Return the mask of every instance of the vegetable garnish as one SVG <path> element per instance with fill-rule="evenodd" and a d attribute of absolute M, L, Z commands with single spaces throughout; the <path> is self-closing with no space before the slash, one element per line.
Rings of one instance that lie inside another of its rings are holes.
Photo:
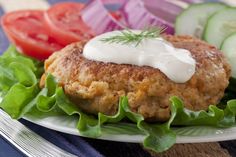
<path fill-rule="evenodd" d="M 194 36 L 202 39 L 204 28 L 206 25 L 207 21 L 212 15 L 221 10 L 227 8 L 226 4 L 213 2 L 209 2 L 207 3 L 201 3 L 193 4 L 191 5 L 180 14 L 177 16 L 175 24 L 175 31 L 177 35 L 181 35 L 181 34 Z M 188 27 L 185 26 L 188 25 Z"/>
<path fill-rule="evenodd" d="M 170 126 L 186 126 L 203 125 L 219 127 L 229 127 L 235 125 L 236 105 L 236 100 L 235 83 L 231 82 L 230 87 L 226 90 L 225 95 L 221 102 L 219 107 L 212 105 L 209 106 L 208 111 L 192 111 L 184 108 L 183 102 L 177 97 L 170 97 L 171 118 L 166 123 L 146 123 L 142 115 L 132 112 L 129 108 L 128 97 L 120 97 L 119 109 L 114 116 L 108 116 L 101 113 L 96 116 L 85 113 L 69 100 L 65 94 L 63 89 L 58 85 L 56 80 L 50 73 L 46 78 L 45 88 L 39 89 L 39 80 L 43 71 L 42 70 L 43 66 L 42 62 L 32 59 L 21 54 L 16 51 L 15 47 L 10 47 L 0 58 L 0 67 L 1 71 L 0 76 L 0 89 L 2 101 L 0 103 L 0 107 L 14 119 L 19 119 L 26 115 L 29 117 L 46 117 L 54 115 L 73 116 L 77 121 L 77 128 L 82 136 L 97 138 L 106 133 L 113 134 L 144 135 L 145 137 L 143 143 L 144 147 L 159 152 L 165 151 L 170 148 L 176 141 L 176 133 Z"/>
<path fill-rule="evenodd" d="M 90 29 L 83 21 L 80 14 L 85 5 L 84 3 L 72 2 L 66 2 L 62 3 L 59 3 L 52 6 L 44 13 L 45 28 L 46 27 L 50 33 L 50 35 L 54 36 L 57 41 L 63 45 L 67 45 L 71 43 L 76 42 L 83 40 L 87 40 L 91 38 L 94 34 L 93 33 Z"/>
<path fill-rule="evenodd" d="M 55 37 L 50 35 L 44 26 L 44 13 L 43 11 L 33 10 L 23 10 L 19 11 L 16 11 L 8 13 L 1 17 L 1 25 L 9 40 L 17 46 L 23 53 L 27 55 L 38 59 L 41 60 L 48 58 L 52 53 L 64 47 L 66 45 L 62 45 L 57 42 L 56 41 Z"/>
<path fill-rule="evenodd" d="M 174 34 L 173 21 L 175 21 L 175 18 L 178 13 L 182 10 L 182 8 L 175 5 L 171 1 L 157 0 L 153 1 L 147 0 L 129 0 L 131 1 L 126 1 L 125 5 L 122 6 L 121 13 L 128 24 L 129 28 L 133 29 L 137 29 L 139 30 L 145 28 L 145 26 L 163 26 L 167 27 L 166 31 L 164 31 L 168 34 Z M 169 9 L 164 9 L 164 8 L 168 8 Z"/>
<path fill-rule="evenodd" d="M 138 46 L 142 40 L 149 38 L 158 38 L 166 29 L 166 27 L 150 27 L 143 29 L 140 33 L 136 33 L 136 32 L 129 30 L 131 29 L 126 29 L 122 31 L 120 31 L 121 33 L 120 35 L 116 35 L 102 39 L 101 41 L 109 43 L 116 43 L 125 44 L 136 43 L 136 46 Z"/>
<path fill-rule="evenodd" d="M 108 2 L 101 0 L 91 0 L 93 1 L 89 1 L 89 3 L 85 5 L 87 6 L 81 11 L 81 16 L 86 25 L 90 27 L 97 35 L 100 34 L 114 30 L 120 30 L 126 28 L 124 27 L 128 27 L 128 25 L 124 19 L 123 21 L 123 15 L 122 17 L 120 13 L 119 16 L 119 18 L 114 17 L 114 12 L 112 13 L 107 9 L 105 5 Z M 113 1 L 109 4 L 115 4 L 119 6 L 123 4 L 120 4 L 123 2 L 119 1 L 115 1 L 117 0 Z"/>

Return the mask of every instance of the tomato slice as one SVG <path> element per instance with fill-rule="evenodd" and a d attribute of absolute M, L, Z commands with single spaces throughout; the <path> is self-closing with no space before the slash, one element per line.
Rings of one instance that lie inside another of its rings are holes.
<path fill-rule="evenodd" d="M 43 11 L 36 11 L 28 10 L 26 11 L 17 11 L 6 14 L 2 17 L 2 25 L 5 32 L 8 37 L 12 43 L 16 44 L 17 47 L 25 54 L 32 57 L 42 60 L 48 58 L 53 52 L 62 48 L 63 47 L 60 43 L 59 45 L 54 38 L 48 34 L 44 26 L 43 20 L 44 16 L 43 15 Z"/>
<path fill-rule="evenodd" d="M 84 5 L 83 3 L 69 2 L 65 2 L 63 3 L 59 3 L 53 6 L 44 14 L 45 20 L 45 24 L 47 28 L 52 36 L 56 37 L 57 41 L 62 44 L 69 44 L 73 42 L 80 41 L 86 39 L 90 39 L 93 35 L 94 34 L 91 30 L 83 21 L 80 15 L 80 11 L 83 9 Z"/>

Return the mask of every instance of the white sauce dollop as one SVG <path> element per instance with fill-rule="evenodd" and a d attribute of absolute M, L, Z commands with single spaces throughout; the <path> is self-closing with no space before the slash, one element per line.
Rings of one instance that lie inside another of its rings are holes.
<path fill-rule="evenodd" d="M 172 44 L 161 38 L 148 38 L 144 39 L 137 45 L 134 43 L 123 44 L 121 43 L 108 43 L 100 40 L 122 33 L 119 31 L 114 31 L 99 35 L 89 41 L 85 46 L 83 52 L 84 57 L 90 60 L 99 61 L 107 63 L 130 64 L 140 66 L 151 66 L 149 67 L 157 68 L 167 76 L 168 78 L 177 83 L 183 83 L 187 81 L 192 77 L 195 72 L 196 61 L 192 58 L 191 54 L 188 50 L 184 49 L 174 48 Z M 133 31 L 138 33 L 141 31 Z"/>

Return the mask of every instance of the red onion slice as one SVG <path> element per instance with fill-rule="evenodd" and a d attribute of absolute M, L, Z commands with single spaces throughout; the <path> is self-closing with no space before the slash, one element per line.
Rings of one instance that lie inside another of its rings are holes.
<path fill-rule="evenodd" d="M 166 33 L 170 34 L 174 34 L 174 28 L 173 24 L 177 15 L 183 10 L 183 8 L 187 6 L 190 1 L 194 2 L 198 2 L 202 0 L 186 0 L 182 1 L 178 0 L 91 0 L 87 5 L 81 12 L 81 16 L 84 22 L 97 34 L 101 34 L 105 32 L 116 30 L 120 30 L 126 28 L 126 27 L 134 29 L 141 29 L 148 26 L 167 26 Z M 118 4 L 123 6 L 117 11 L 119 18 L 116 18 L 113 16 L 111 14 L 105 6 L 105 5 L 109 5 Z"/>
<path fill-rule="evenodd" d="M 163 19 L 166 21 L 171 22 L 169 23 L 174 23 L 177 15 L 183 10 L 183 8 L 175 3 L 174 2 L 173 0 L 143 0 L 143 4 L 146 10 L 153 14 L 153 15 Z M 185 3 L 186 5 L 188 4 L 186 3 Z"/>
<path fill-rule="evenodd" d="M 159 13 L 160 17 L 156 15 L 158 15 L 158 9 L 159 11 L 161 7 L 162 9 L 161 3 L 162 5 L 164 4 L 173 7 L 167 10 L 168 11 L 173 9 L 175 11 L 173 15 L 169 14 L 175 18 L 177 14 L 178 13 L 182 10 L 179 6 L 174 6 L 174 4 L 167 4 L 167 2 L 163 0 L 129 0 L 124 4 L 121 10 L 122 13 L 130 27 L 130 28 L 135 29 L 140 29 L 144 28 L 148 26 L 166 26 L 167 28 L 165 33 L 172 34 L 174 33 L 173 20 L 173 18 L 168 18 L 162 15 L 165 15 L 165 13 Z M 163 7 L 162 11 L 167 8 Z M 155 16 L 153 13 L 155 9 Z M 166 18 L 169 20 L 164 20 Z M 160 2 L 161 4 L 157 3 Z M 149 8 L 152 7 L 151 9 Z"/>
<path fill-rule="evenodd" d="M 103 2 L 100 0 L 91 0 L 81 12 L 81 16 L 84 22 L 97 34 L 102 34 L 102 33 L 114 30 L 119 30 L 123 29 L 127 26 L 123 20 L 122 22 L 122 18 L 120 19 L 119 20 L 114 18 L 109 12 L 104 5 L 105 1 L 109 1 L 107 0 L 103 0 Z M 115 2 L 117 2 L 116 0 Z"/>
<path fill-rule="evenodd" d="M 182 0 L 188 3 L 200 3 L 204 2 L 204 0 Z"/>
<path fill-rule="evenodd" d="M 126 0 L 100 0 L 105 4 L 124 4 Z"/>

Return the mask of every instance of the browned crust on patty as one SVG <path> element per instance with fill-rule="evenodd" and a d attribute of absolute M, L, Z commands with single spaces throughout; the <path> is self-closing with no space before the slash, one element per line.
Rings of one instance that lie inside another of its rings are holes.
<path fill-rule="evenodd" d="M 129 105 L 132 111 L 142 114 L 147 120 L 158 121 L 164 121 L 168 119 L 170 115 L 169 100 L 170 96 L 178 96 L 183 100 L 186 108 L 196 110 L 207 109 L 209 105 L 218 103 L 223 96 L 225 88 L 228 86 L 230 74 L 230 67 L 222 53 L 213 46 L 197 39 L 187 36 L 174 36 L 168 35 L 163 37 L 178 48 L 183 48 L 189 50 L 197 62 L 196 71 L 192 78 L 185 83 L 181 84 L 176 83 L 167 78 L 164 74 L 157 69 L 151 67 L 120 64 L 106 63 L 98 62 L 89 60 L 83 57 L 82 52 L 84 43 L 78 43 L 72 44 L 50 56 L 45 62 L 45 73 L 50 73 L 55 76 L 71 100 L 77 104 L 82 109 L 87 112 L 95 114 L 101 112 L 110 115 L 116 114 L 119 98 L 121 96 L 127 95 L 129 100 Z M 44 85 L 44 76 L 41 80 L 41 85 Z"/>

